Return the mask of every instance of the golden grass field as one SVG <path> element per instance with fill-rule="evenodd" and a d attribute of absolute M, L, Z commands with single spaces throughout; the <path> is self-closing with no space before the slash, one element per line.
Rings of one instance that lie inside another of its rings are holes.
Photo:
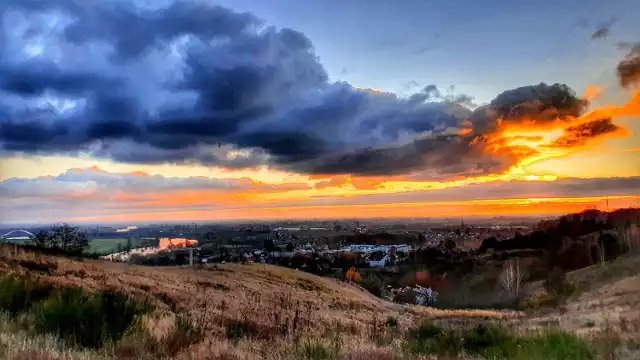
<path fill-rule="evenodd" d="M 528 314 L 487 310 L 445 310 L 396 304 L 377 298 L 355 285 L 290 269 L 261 264 L 243 265 L 236 264 L 208 265 L 197 268 L 153 268 L 96 260 L 75 260 L 29 252 L 14 246 L 0 246 L 0 275 L 29 275 L 41 281 L 59 286 L 79 287 L 90 291 L 110 289 L 120 291 L 138 300 L 151 303 L 156 309 L 143 317 L 143 325 L 159 341 L 166 341 L 173 330 L 175 314 L 185 314 L 204 331 L 204 338 L 182 349 L 170 357 L 177 359 L 296 359 L 292 348 L 308 337 L 336 345 L 343 359 L 402 359 L 399 349 L 400 333 L 428 319 L 453 325 L 480 322 L 501 322 L 516 330 L 521 326 L 556 326 L 577 332 L 584 332 L 587 322 L 583 317 L 586 308 L 591 313 L 595 312 L 587 299 L 602 298 L 600 310 L 612 312 L 597 319 L 588 328 L 603 329 L 605 321 L 609 329 L 639 323 L 631 315 L 637 316 L 639 263 L 629 260 L 630 272 L 611 276 L 603 287 L 588 288 L 564 309 L 540 314 Z M 68 348 L 49 335 L 37 335 L 24 331 L 6 317 L 0 318 L 0 354 L 13 360 L 145 358 L 124 346 L 93 351 Z M 253 336 L 232 341 L 225 336 L 230 324 L 250 324 Z M 398 326 L 391 331 L 385 330 L 383 342 L 371 336 L 389 316 L 397 319 Z M 599 269 L 587 269 L 573 275 L 577 280 L 595 276 Z M 136 338 L 121 342 L 135 347 Z M 621 291 L 632 292 L 634 297 L 621 296 Z M 335 329 L 340 329 L 339 340 L 334 337 Z M 615 304 L 606 303 L 607 299 L 617 299 Z M 586 281 L 594 287 L 597 281 Z M 623 299 L 632 299 L 625 306 Z"/>

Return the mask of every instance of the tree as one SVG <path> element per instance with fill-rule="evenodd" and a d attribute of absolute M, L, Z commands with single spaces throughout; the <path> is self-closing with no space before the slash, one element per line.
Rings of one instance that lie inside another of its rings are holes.
<path fill-rule="evenodd" d="M 58 248 L 59 248 L 65 252 L 74 253 L 79 253 L 89 246 L 88 236 L 87 236 L 86 232 L 81 232 L 78 227 L 74 227 L 64 223 L 53 225 L 52 228 L 52 234 L 54 241 Z"/>
<path fill-rule="evenodd" d="M 78 227 L 74 227 L 64 223 L 60 223 L 52 226 L 50 231 L 41 231 L 34 237 L 33 242 L 34 245 L 39 247 L 57 249 L 69 253 L 81 253 L 89 244 L 88 237 L 86 232 L 81 232 Z"/>
<path fill-rule="evenodd" d="M 48 231 L 44 230 L 41 230 L 36 233 L 34 237 L 31 241 L 33 245 L 39 248 L 48 248 L 52 247 L 52 240 L 51 236 Z"/>
<path fill-rule="evenodd" d="M 286 246 L 286 251 L 289 252 L 293 252 L 295 249 L 295 247 L 293 243 L 289 242 Z"/>
<path fill-rule="evenodd" d="M 519 265 L 518 258 L 505 262 L 504 267 L 499 277 L 499 281 L 500 285 L 504 291 L 512 297 L 517 298 L 521 294 L 522 288 L 522 283 L 524 279 L 524 274 Z"/>
<path fill-rule="evenodd" d="M 275 247 L 274 242 L 272 239 L 266 239 L 264 242 L 264 250 L 270 253 L 275 251 Z"/>
<path fill-rule="evenodd" d="M 480 249 L 481 252 L 485 252 L 489 249 L 494 249 L 494 250 L 499 246 L 499 242 L 497 238 L 493 237 L 489 237 L 482 242 Z"/>
<path fill-rule="evenodd" d="M 133 246 L 132 244 L 132 240 L 130 235 L 128 238 L 127 236 L 127 241 L 125 250 L 127 251 L 131 251 Z"/>

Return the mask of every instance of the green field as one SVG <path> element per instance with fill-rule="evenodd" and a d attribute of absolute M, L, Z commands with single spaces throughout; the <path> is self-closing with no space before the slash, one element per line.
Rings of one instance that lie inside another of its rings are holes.
<path fill-rule="evenodd" d="M 121 238 L 99 238 L 91 239 L 89 243 L 89 248 L 86 252 L 102 255 L 106 255 L 112 253 L 118 252 L 120 247 L 120 251 L 126 249 L 127 244 L 127 240 L 126 236 Z M 131 243 L 132 247 L 136 247 L 141 245 L 142 240 L 138 238 L 132 238 Z"/>

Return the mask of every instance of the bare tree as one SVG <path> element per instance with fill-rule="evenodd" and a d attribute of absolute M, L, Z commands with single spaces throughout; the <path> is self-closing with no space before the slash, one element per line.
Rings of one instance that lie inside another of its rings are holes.
<path fill-rule="evenodd" d="M 505 263 L 502 271 L 499 276 L 499 283 L 504 292 L 508 294 L 512 297 L 518 297 L 521 293 L 522 289 L 522 285 L 524 277 L 524 273 L 520 267 L 518 259 L 507 260 Z"/>
<path fill-rule="evenodd" d="M 31 241 L 31 244 L 37 247 L 42 248 L 47 248 L 52 247 L 52 237 L 51 235 L 48 231 L 44 230 L 40 230 L 40 231 L 36 233 L 34 237 Z"/>
<path fill-rule="evenodd" d="M 79 228 L 63 223 L 61 224 L 56 224 L 51 227 L 51 231 L 42 231 L 38 232 L 33 240 L 33 244 L 38 247 L 58 249 L 70 253 L 81 253 L 89 244 L 87 233 L 79 231 Z"/>
<path fill-rule="evenodd" d="M 601 240 L 599 248 L 599 256 L 601 265 L 604 266 L 606 263 L 606 256 L 604 243 Z"/>

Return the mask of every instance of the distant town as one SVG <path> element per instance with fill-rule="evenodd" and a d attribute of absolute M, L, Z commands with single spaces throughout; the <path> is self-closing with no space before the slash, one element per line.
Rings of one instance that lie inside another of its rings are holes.
<path fill-rule="evenodd" d="M 114 261 L 130 261 L 136 257 L 147 257 L 158 254 L 173 255 L 170 260 L 158 260 L 157 265 L 184 265 L 190 263 L 210 263 L 232 261 L 251 263 L 255 262 L 291 265 L 291 259 L 306 258 L 322 258 L 331 263 L 322 266 L 336 267 L 336 258 L 346 254 L 360 254 L 356 264 L 362 267 L 380 268 L 396 265 L 408 260 L 412 251 L 446 245 L 452 248 L 476 249 L 486 238 L 509 239 L 518 234 L 528 234 L 539 220 L 538 218 L 504 218 L 470 219 L 459 218 L 434 220 L 424 219 L 381 219 L 326 221 L 281 221 L 277 222 L 210 224 L 205 223 L 112 225 L 100 224 L 79 226 L 89 237 L 89 247 L 86 252 Z M 3 242 L 28 243 L 35 233 L 46 227 L 39 225 L 3 228 Z M 185 248 L 191 249 L 187 255 Z"/>

